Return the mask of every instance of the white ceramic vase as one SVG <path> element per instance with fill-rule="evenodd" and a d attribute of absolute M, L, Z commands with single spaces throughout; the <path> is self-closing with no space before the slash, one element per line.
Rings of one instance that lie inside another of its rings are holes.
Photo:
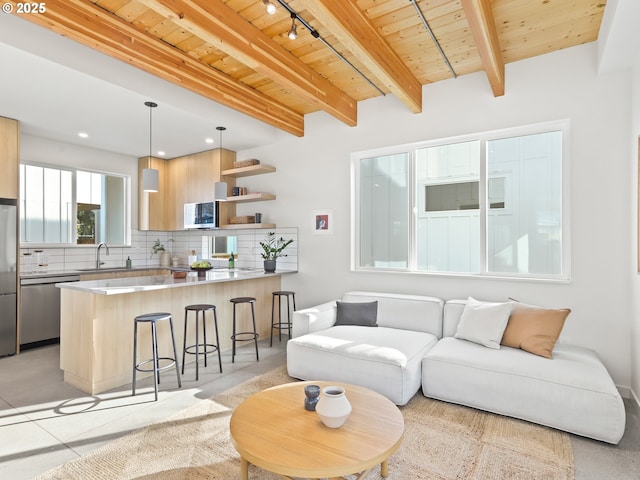
<path fill-rule="evenodd" d="M 325 426 L 332 428 L 338 428 L 342 426 L 350 415 L 352 408 L 350 403 L 345 394 L 344 388 L 337 386 L 330 386 L 324 388 L 316 407 L 316 411 L 320 417 Z"/>
<path fill-rule="evenodd" d="M 171 263 L 171 257 L 170 253 L 165 251 L 160 254 L 160 265 L 163 266 L 169 266 Z"/>

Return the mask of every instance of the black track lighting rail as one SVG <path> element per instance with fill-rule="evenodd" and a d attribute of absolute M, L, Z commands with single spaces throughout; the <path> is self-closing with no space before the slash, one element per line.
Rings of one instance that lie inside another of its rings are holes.
<path fill-rule="evenodd" d="M 324 46 L 328 48 L 328 49 L 345 63 L 355 72 L 382 95 L 385 96 L 386 94 L 372 81 L 354 65 L 348 60 L 322 37 L 318 31 L 316 30 L 286 3 L 282 0 L 276 0 L 284 9 L 288 11 L 292 19 L 297 20 L 309 31 L 312 36 L 322 42 Z"/>

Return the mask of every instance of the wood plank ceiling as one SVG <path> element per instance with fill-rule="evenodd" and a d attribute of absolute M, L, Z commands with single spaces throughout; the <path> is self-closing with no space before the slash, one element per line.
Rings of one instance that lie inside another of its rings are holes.
<path fill-rule="evenodd" d="M 423 111 L 422 85 L 483 70 L 493 94 L 499 97 L 508 87 L 504 64 L 596 40 L 607 0 L 270 0 L 276 7 L 275 14 L 267 15 L 264 0 L 46 0 L 46 13 L 21 16 L 40 25 L 193 91 L 205 97 L 298 136 L 304 135 L 304 115 L 321 109 L 348 125 L 357 124 L 357 102 L 385 94 L 394 94 L 414 113 Z M 296 14 L 297 40 L 288 37 L 293 20 Z"/>

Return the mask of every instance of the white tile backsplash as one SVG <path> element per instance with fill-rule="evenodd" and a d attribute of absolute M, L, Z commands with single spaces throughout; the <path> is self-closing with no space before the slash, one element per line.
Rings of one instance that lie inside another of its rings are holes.
<path fill-rule="evenodd" d="M 157 231 L 148 232 L 132 230 L 132 245 L 124 247 L 110 247 L 108 256 L 105 247 L 101 249 L 102 268 L 116 268 L 125 266 L 127 257 L 131 258 L 133 268 L 160 266 L 159 254 L 151 256 L 152 247 L 158 238 L 166 250 L 179 258 L 179 265 L 186 265 L 188 256 L 192 250 L 196 251 L 198 258 L 208 258 L 207 246 L 209 236 L 238 236 L 238 246 L 236 266 L 244 268 L 262 268 L 263 264 L 259 242 L 264 240 L 270 229 L 242 229 L 234 230 L 161 232 Z M 48 271 L 58 271 L 84 269 L 95 267 L 96 261 L 96 246 L 82 246 L 49 248 L 40 246 L 36 248 L 28 247 L 21 247 L 21 260 L 24 253 L 42 250 L 48 255 Z M 298 230 L 295 226 L 288 228 L 276 228 L 275 232 L 278 237 L 290 238 L 295 241 L 286 249 L 287 257 L 278 258 L 278 268 L 297 271 L 298 263 Z M 227 259 L 215 259 L 213 265 L 223 267 L 227 265 Z"/>

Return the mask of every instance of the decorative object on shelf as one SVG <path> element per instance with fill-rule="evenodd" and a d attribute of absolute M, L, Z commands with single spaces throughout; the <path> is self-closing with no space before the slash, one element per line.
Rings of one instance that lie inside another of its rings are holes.
<path fill-rule="evenodd" d="M 237 187 L 237 186 L 232 188 L 232 196 L 241 196 L 246 195 L 248 194 L 248 190 L 247 187 Z"/>
<path fill-rule="evenodd" d="M 143 169 L 142 174 L 142 187 L 145 192 L 157 192 L 159 187 L 159 170 L 151 168 L 152 146 L 152 109 L 158 106 L 156 103 L 148 101 L 144 103 L 149 109 L 149 147 L 148 168 Z"/>
<path fill-rule="evenodd" d="M 315 210 L 313 213 L 313 234 L 333 234 L 333 210 L 326 209 L 324 210 Z"/>
<path fill-rule="evenodd" d="M 352 408 L 350 403 L 345 394 L 345 388 L 337 386 L 330 386 L 324 388 L 315 409 L 326 427 L 333 428 L 338 428 L 342 426 L 350 415 Z"/>
<path fill-rule="evenodd" d="M 243 167 L 238 167 L 230 169 L 224 170 L 221 173 L 222 176 L 230 176 L 236 178 L 257 175 L 271 173 L 275 172 L 276 168 L 272 166 L 258 163 L 256 164 Z"/>
<path fill-rule="evenodd" d="M 233 168 L 241 168 L 260 164 L 260 160 L 254 159 L 248 159 L 250 160 L 246 160 L 233 162 Z"/>
<path fill-rule="evenodd" d="M 234 216 L 230 217 L 229 222 L 231 224 L 243 224 L 254 223 L 255 218 L 254 214 L 249 216 Z"/>
<path fill-rule="evenodd" d="M 306 385 L 304 388 L 306 399 L 305 397 L 304 405 L 305 409 L 309 411 L 316 411 L 316 406 L 318 402 L 320 393 L 320 387 L 317 385 Z"/>
<path fill-rule="evenodd" d="M 262 223 L 262 213 L 255 213 L 254 218 L 254 222 L 258 224 Z"/>
<path fill-rule="evenodd" d="M 264 251 L 260 254 L 264 261 L 264 268 L 265 272 L 275 272 L 276 268 L 276 262 L 277 258 L 287 256 L 287 254 L 283 253 L 286 247 L 292 243 L 293 243 L 293 239 L 286 240 L 282 237 L 276 239 L 275 232 L 268 232 L 265 241 L 258 242 Z"/>

